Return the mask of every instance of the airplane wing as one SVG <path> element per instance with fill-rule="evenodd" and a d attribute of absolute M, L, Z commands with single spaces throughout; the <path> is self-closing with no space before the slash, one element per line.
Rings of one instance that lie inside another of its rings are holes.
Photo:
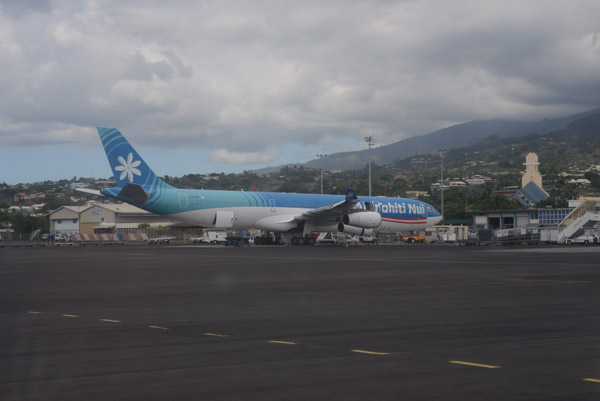
<path fill-rule="evenodd" d="M 346 195 L 346 199 L 334 204 L 321 207 L 317 209 L 309 210 L 300 215 L 295 217 L 295 221 L 319 220 L 322 221 L 330 221 L 334 222 L 345 214 L 363 211 L 363 209 L 354 209 L 359 200 L 353 189 L 348 189 Z"/>

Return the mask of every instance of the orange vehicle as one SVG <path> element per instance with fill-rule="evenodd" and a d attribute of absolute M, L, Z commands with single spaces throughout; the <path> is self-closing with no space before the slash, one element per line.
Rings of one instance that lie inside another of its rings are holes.
<path fill-rule="evenodd" d="M 402 240 L 406 243 L 414 244 L 415 243 L 422 243 L 425 241 L 425 237 L 422 235 L 413 234 L 413 235 L 406 236 L 402 237 Z"/>

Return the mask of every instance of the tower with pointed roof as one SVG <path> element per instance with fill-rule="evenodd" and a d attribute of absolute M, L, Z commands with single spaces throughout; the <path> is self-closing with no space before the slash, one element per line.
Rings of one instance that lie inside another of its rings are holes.
<path fill-rule="evenodd" d="M 515 193 L 511 199 L 517 202 L 520 207 L 530 208 L 542 200 L 545 200 L 549 198 L 549 194 L 542 188 L 542 177 L 539 171 L 539 163 L 537 154 L 533 153 L 528 153 L 524 164 L 526 167 L 525 172 L 522 178 L 522 187 Z"/>

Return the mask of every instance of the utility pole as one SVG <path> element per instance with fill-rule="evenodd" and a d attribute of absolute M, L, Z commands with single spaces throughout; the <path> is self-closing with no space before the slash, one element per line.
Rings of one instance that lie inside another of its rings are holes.
<path fill-rule="evenodd" d="M 372 194 L 371 177 L 371 148 L 374 143 L 374 140 L 372 136 L 368 136 L 364 138 L 368 145 L 368 153 L 369 157 L 368 170 L 369 182 L 368 180 L 369 186 L 369 196 L 373 195 Z"/>
<path fill-rule="evenodd" d="M 440 148 L 435 151 L 439 154 L 441 162 L 441 210 L 442 220 L 444 217 L 444 179 L 443 172 L 444 174 L 443 161 L 444 155 L 447 150 L 446 148 Z"/>
<path fill-rule="evenodd" d="M 325 193 L 324 192 L 323 189 L 323 170 L 322 161 L 321 164 L 320 170 L 321 180 L 321 194 Z M 328 156 L 325 154 L 317 154 L 316 156 L 320 158 L 321 159 L 326 156 Z"/>

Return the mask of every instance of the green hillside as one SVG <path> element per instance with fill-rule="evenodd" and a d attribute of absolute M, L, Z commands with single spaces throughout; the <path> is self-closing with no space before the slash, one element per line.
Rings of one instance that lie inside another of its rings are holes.
<path fill-rule="evenodd" d="M 398 159 L 402 159 L 420 153 L 429 153 L 438 148 L 454 149 L 472 146 L 491 136 L 499 138 L 514 138 L 529 135 L 547 135 L 552 132 L 565 129 L 570 126 L 573 122 L 600 115 L 600 108 L 562 118 L 552 119 L 546 119 L 539 121 L 518 121 L 496 120 L 473 121 L 456 125 L 435 131 L 425 135 L 408 138 L 388 145 L 371 149 L 373 162 L 382 165 L 391 163 Z M 363 168 L 368 161 L 368 149 L 350 152 L 342 152 L 329 155 L 325 157 L 307 162 L 305 166 L 315 168 L 349 170 Z"/>

